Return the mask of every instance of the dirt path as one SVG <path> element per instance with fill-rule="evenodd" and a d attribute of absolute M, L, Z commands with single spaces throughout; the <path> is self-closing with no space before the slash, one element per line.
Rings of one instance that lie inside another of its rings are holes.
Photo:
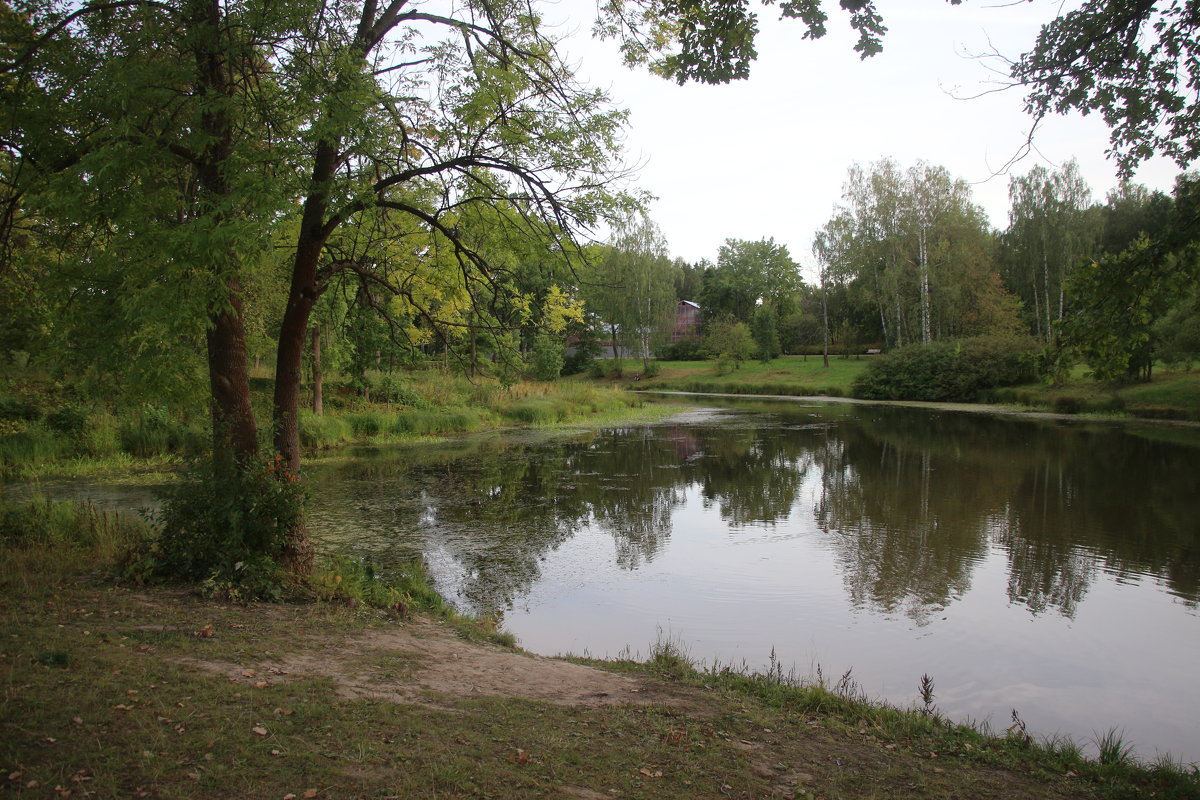
<path fill-rule="evenodd" d="M 365 697 L 437 706 L 437 696 L 458 698 L 511 697 L 538 700 L 559 705 L 592 708 L 607 705 L 639 705 L 698 710 L 698 705 L 682 689 L 569 662 L 464 640 L 437 622 L 419 617 L 401 627 L 374 629 L 352 638 L 309 636 L 302 651 L 285 654 L 274 660 L 245 664 L 180 657 L 176 661 L 251 686 L 266 681 L 275 683 L 302 677 L 325 677 L 331 679 L 346 700 Z"/>

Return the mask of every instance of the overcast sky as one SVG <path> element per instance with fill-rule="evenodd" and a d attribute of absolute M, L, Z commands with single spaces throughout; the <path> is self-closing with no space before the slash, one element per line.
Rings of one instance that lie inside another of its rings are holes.
<path fill-rule="evenodd" d="M 943 0 L 878 0 L 888 29 L 882 54 L 861 62 L 853 49 L 855 39 L 838 4 L 829 1 L 829 35 L 818 41 L 803 40 L 804 26 L 797 20 L 779 20 L 775 9 L 760 10 L 759 56 L 749 80 L 721 86 L 679 85 L 621 65 L 615 44 L 595 41 L 590 34 L 596 0 L 563 0 L 545 7 L 545 19 L 564 40 L 561 49 L 582 80 L 609 91 L 615 104 L 632 111 L 626 145 L 629 161 L 641 165 L 635 184 L 658 197 L 649 211 L 667 237 L 673 257 L 714 259 L 725 238 L 756 239 L 771 237 L 788 247 L 793 257 L 812 273 L 811 239 L 839 203 L 849 167 L 891 157 L 904 169 L 919 160 L 941 165 L 974 185 L 974 197 L 999 230 L 1007 226 L 1008 174 L 996 175 L 1018 151 L 1030 126 L 1018 90 L 1002 91 L 967 100 L 997 87 L 996 65 L 971 57 L 993 50 L 1015 57 L 1030 48 L 1041 23 L 1052 18 L 1063 5 L 1043 0 L 1008 5 L 980 0 L 953 7 Z M 1105 156 L 1109 136 L 1101 119 L 1074 116 L 1049 119 L 1035 136 L 1036 151 L 1009 170 L 1022 175 L 1040 163 L 1054 169 L 1074 156 L 1097 202 L 1116 184 L 1115 167 Z M 1157 161 L 1143 166 L 1136 181 L 1169 191 L 1179 170 L 1171 162 Z"/>

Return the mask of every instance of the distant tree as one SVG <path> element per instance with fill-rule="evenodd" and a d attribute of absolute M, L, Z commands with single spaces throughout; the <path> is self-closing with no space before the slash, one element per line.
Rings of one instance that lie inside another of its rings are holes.
<path fill-rule="evenodd" d="M 994 278 L 993 235 L 982 210 L 971 201 L 970 187 L 941 168 L 920 162 L 903 171 L 893 161 L 883 160 L 866 170 L 857 165 L 851 168 L 843 195 L 844 202 L 813 242 L 828 296 L 845 287 L 845 318 L 860 337 L 870 340 L 866 320 L 878 321 L 877 329 L 887 346 L 993 332 L 980 327 L 992 324 L 999 309 L 1014 308 L 996 296 L 1004 292 Z"/>
<path fill-rule="evenodd" d="M 798 265 L 793 261 L 786 247 L 768 239 L 753 241 L 727 239 L 720 248 L 716 267 L 706 270 L 703 276 L 699 301 L 704 313 L 712 318 L 727 316 L 749 325 L 752 321 L 756 307 L 761 303 L 769 301 L 780 314 L 791 313 L 794 300 L 793 296 L 802 286 Z"/>
<path fill-rule="evenodd" d="M 757 307 L 754 313 L 751 326 L 752 334 L 756 344 L 759 359 L 768 363 L 782 353 L 776 315 L 772 302 L 764 302 Z"/>
<path fill-rule="evenodd" d="M 586 276 L 583 289 L 587 304 L 609 327 L 615 357 L 621 344 L 634 347 L 643 361 L 643 367 L 648 368 L 653 344 L 662 339 L 674 321 L 676 268 L 668 257 L 668 245 L 658 226 L 642 213 L 627 218 L 613 229 L 607 249 Z"/>
<path fill-rule="evenodd" d="M 728 318 L 724 318 L 711 323 L 705 341 L 707 350 L 718 360 L 718 368 L 723 371 L 728 368 L 740 368 L 742 362 L 751 357 L 756 349 L 756 343 L 747 324 Z"/>
<path fill-rule="evenodd" d="M 696 302 L 700 295 L 702 281 L 705 270 L 712 266 L 705 258 L 693 264 L 677 257 L 673 262 L 676 271 L 675 290 L 677 300 L 684 300 Z"/>
<path fill-rule="evenodd" d="M 1109 382 L 1123 380 L 1150 380 L 1158 344 L 1155 332 L 1163 330 L 1157 323 L 1184 299 L 1191 296 L 1200 273 L 1200 183 L 1183 177 L 1177 182 L 1172 210 L 1156 239 L 1143 236 L 1119 254 L 1101 256 L 1074 269 L 1067 278 L 1068 312 L 1059 324 L 1064 344 L 1079 352 L 1098 380 Z"/>
<path fill-rule="evenodd" d="M 1099 232 L 1096 215 L 1091 213 L 1090 191 L 1080 173 L 1077 162 L 1067 161 L 1061 170 L 1052 172 L 1041 166 L 1034 167 L 1027 175 L 1011 178 L 1009 190 L 1010 201 L 1009 226 L 1003 237 L 1005 284 L 1010 291 L 1021 299 L 1031 316 L 1029 321 L 1032 332 L 1044 342 L 1053 342 L 1054 322 L 1061 319 L 1065 310 L 1064 277 L 1079 260 L 1094 255 Z"/>

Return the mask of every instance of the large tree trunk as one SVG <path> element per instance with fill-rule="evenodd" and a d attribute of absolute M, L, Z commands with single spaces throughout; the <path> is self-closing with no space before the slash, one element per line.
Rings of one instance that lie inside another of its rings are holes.
<path fill-rule="evenodd" d="M 318 282 L 318 265 L 328 234 L 325 222 L 327 207 L 327 188 L 336 168 L 336 145 L 324 141 L 318 143 L 309 194 L 305 202 L 293 265 L 291 285 L 279 335 L 273 403 L 273 444 L 290 474 L 298 474 L 301 462 L 298 416 L 304 349 L 312 310 L 324 287 Z M 301 524 L 291 531 L 284 555 L 285 564 L 295 575 L 310 575 L 313 568 L 313 551 L 306 527 Z"/>
<path fill-rule="evenodd" d="M 321 325 L 312 326 L 311 341 L 313 400 L 312 409 L 314 414 L 318 416 L 323 415 L 323 377 L 321 361 Z"/>
<path fill-rule="evenodd" d="M 226 282 L 229 293 L 227 310 L 211 317 L 206 338 L 210 385 L 210 408 L 212 417 L 214 466 L 218 471 L 236 465 L 246 466 L 256 457 L 258 450 L 257 429 L 250 401 L 245 335 L 242 314 L 241 287 L 234 278 Z"/>

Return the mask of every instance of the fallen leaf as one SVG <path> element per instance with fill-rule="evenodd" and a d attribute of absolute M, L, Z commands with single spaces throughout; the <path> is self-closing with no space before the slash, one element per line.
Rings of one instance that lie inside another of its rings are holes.
<path fill-rule="evenodd" d="M 282 799 L 283 800 L 296 800 L 296 795 L 293 793 L 289 793 L 285 795 L 284 795 Z"/>
<path fill-rule="evenodd" d="M 294 713 L 291 709 L 279 707 L 274 709 L 273 714 L 278 715 L 286 716 L 290 716 Z"/>
<path fill-rule="evenodd" d="M 8 774 L 8 781 L 16 781 L 24 774 L 20 771 L 14 771 Z"/>
<path fill-rule="evenodd" d="M 243 677 L 251 678 L 256 676 L 255 670 L 250 669 L 246 669 L 241 672 Z"/>
<path fill-rule="evenodd" d="M 657 770 L 653 771 L 646 768 L 641 768 L 637 771 L 643 775 L 647 777 L 654 778 L 661 778 L 663 774 L 662 772 Z"/>
<path fill-rule="evenodd" d="M 271 755 L 276 756 L 282 755 L 281 751 L 277 749 L 272 749 L 270 752 Z"/>
<path fill-rule="evenodd" d="M 83 720 L 81 717 L 77 716 L 72 718 L 72 722 L 77 725 L 81 725 L 83 724 Z"/>
<path fill-rule="evenodd" d="M 528 752 L 522 749 L 517 748 L 514 755 L 510 758 L 516 763 L 523 764 L 530 762 L 530 756 Z"/>
<path fill-rule="evenodd" d="M 265 728 L 260 726 L 256 726 L 252 728 L 252 732 L 260 736 L 264 736 L 268 735 L 268 730 Z"/>
<path fill-rule="evenodd" d="M 254 687 L 261 690 L 267 688 L 270 684 L 266 681 L 260 681 L 256 683 Z"/>
<path fill-rule="evenodd" d="M 307 800 L 311 800 L 317 797 L 319 793 L 318 789 L 314 788 L 310 788 L 306 790 L 303 796 Z"/>
<path fill-rule="evenodd" d="M 197 638 L 213 638 L 215 634 L 212 624 L 207 624 L 192 634 Z"/>

